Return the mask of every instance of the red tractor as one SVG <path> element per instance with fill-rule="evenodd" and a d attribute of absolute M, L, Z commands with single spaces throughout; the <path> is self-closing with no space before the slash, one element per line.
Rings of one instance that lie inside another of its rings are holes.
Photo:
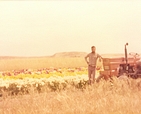
<path fill-rule="evenodd" d="M 132 78 L 136 78 L 141 77 L 141 61 L 139 61 L 140 59 L 139 54 L 135 53 L 132 52 L 132 53 L 127 54 L 127 50 L 126 46 L 129 44 L 127 42 L 125 45 L 125 57 L 115 57 L 107 58 L 103 58 L 103 65 L 104 71 L 100 71 L 100 76 L 104 77 L 106 79 L 112 76 L 116 76 L 118 77 L 124 75 L 126 75 Z"/>

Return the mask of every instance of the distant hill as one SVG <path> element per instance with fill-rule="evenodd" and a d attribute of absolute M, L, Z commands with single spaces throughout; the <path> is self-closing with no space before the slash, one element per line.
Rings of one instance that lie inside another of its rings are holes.
<path fill-rule="evenodd" d="M 24 57 L 20 56 L 0 56 L 0 59 L 17 59 L 18 57 L 18 59 L 22 58 L 20 59 L 25 58 L 44 58 L 48 57 L 46 58 L 51 57 L 84 57 L 89 53 L 83 52 L 62 52 L 58 53 L 53 54 L 55 55 L 47 56 L 34 56 L 26 57 L 22 56 Z M 107 54 L 101 54 L 102 57 L 107 57 L 105 58 L 109 57 L 107 58 L 112 57 L 125 57 L 125 55 L 123 54 L 117 53 L 113 54 L 115 53 L 111 53 Z M 128 55 L 128 57 L 133 57 L 129 55 Z M 140 56 L 141 58 L 141 53 Z"/>
<path fill-rule="evenodd" d="M 51 57 L 84 57 L 88 54 L 85 52 L 62 52 L 58 53 L 56 53 Z"/>
<path fill-rule="evenodd" d="M 13 59 L 22 58 L 24 57 L 12 56 L 0 56 L 0 59 Z"/>

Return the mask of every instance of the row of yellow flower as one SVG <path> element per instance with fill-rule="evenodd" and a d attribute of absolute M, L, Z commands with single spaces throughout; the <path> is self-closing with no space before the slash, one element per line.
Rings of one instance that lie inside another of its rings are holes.
<path fill-rule="evenodd" d="M 87 71 L 81 71 L 77 72 L 62 72 L 64 73 L 56 72 L 52 72 L 48 74 L 42 73 L 44 74 L 20 74 L 16 76 L 11 75 L 13 76 L 4 76 L 0 75 L 0 78 L 5 80 L 9 79 L 8 80 L 14 79 L 18 79 L 31 78 L 48 78 L 52 76 L 62 76 L 60 77 L 69 76 L 75 76 L 80 75 L 87 74 Z"/>
<path fill-rule="evenodd" d="M 37 73 L 31 74 L 19 74 L 15 76 L 14 75 L 10 76 L 4 76 L 0 75 L 0 93 L 4 91 L 8 92 L 8 94 L 17 94 L 22 93 L 20 94 L 29 93 L 32 87 L 32 90 L 34 87 L 34 91 L 40 92 L 43 91 L 50 91 L 61 90 L 69 87 L 72 86 L 79 88 L 84 88 L 88 81 L 87 70 L 87 69 L 73 71 L 69 71 L 66 69 L 61 69 L 61 72 L 57 71 L 55 71 L 47 73 L 35 74 Z M 98 74 L 98 71 L 97 72 Z"/>

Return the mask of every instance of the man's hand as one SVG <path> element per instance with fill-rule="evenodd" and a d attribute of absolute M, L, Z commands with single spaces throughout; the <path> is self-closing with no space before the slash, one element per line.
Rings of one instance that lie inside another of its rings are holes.
<path fill-rule="evenodd" d="M 88 66 L 89 64 L 89 62 L 87 61 Z"/>

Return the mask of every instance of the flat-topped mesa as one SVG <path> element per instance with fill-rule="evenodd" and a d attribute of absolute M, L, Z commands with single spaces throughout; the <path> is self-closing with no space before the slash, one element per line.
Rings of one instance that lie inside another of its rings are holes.
<path fill-rule="evenodd" d="M 53 57 L 84 57 L 88 54 L 85 52 L 59 52 L 61 53 L 57 53 L 52 56 Z"/>

